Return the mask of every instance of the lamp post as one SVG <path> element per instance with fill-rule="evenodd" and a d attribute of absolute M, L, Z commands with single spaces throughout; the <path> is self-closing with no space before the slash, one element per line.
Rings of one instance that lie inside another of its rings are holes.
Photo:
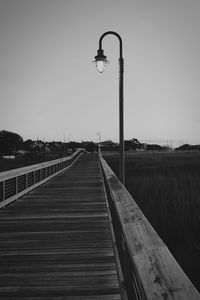
<path fill-rule="evenodd" d="M 104 55 L 104 51 L 102 48 L 102 41 L 104 37 L 111 34 L 116 36 L 118 38 L 119 42 L 119 142 L 120 158 L 119 171 L 119 175 L 120 179 L 123 184 L 125 183 L 124 166 L 124 118 L 123 105 L 124 107 L 123 100 L 123 82 L 124 64 L 124 60 L 122 54 L 122 39 L 119 34 L 113 31 L 110 31 L 106 32 L 100 37 L 99 42 L 99 48 L 95 57 L 96 66 L 99 72 L 102 73 L 107 64 L 109 63 L 106 56 Z"/>
<path fill-rule="evenodd" d="M 96 135 L 98 136 L 98 143 L 101 143 L 101 135 L 100 131 L 97 131 Z"/>
<path fill-rule="evenodd" d="M 98 151 L 100 151 L 101 143 L 101 135 L 100 131 L 97 131 L 98 139 Z"/>

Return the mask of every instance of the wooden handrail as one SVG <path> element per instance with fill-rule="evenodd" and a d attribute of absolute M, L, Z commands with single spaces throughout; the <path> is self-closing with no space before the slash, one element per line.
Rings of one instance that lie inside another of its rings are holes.
<path fill-rule="evenodd" d="M 85 150 L 83 149 L 79 149 L 72 154 L 72 155 L 65 157 L 53 160 L 40 163 L 19 168 L 7 171 L 1 172 L 0 173 L 0 181 L 6 180 L 16 176 L 19 176 L 29 172 L 35 171 L 58 163 L 71 160 L 73 157 L 77 155 L 77 153 L 81 151 L 81 152 Z"/>
<path fill-rule="evenodd" d="M 116 242 L 118 251 L 128 299 L 157 300 L 155 299 L 195 300 L 200 299 L 200 295 L 179 265 L 166 246 L 146 218 L 132 197 L 110 168 L 101 155 L 100 160 L 102 170 L 112 219 Z"/>
<path fill-rule="evenodd" d="M 4 207 L 38 186 L 42 184 L 53 177 L 61 172 L 65 169 L 70 167 L 81 154 L 86 151 L 83 149 L 79 149 L 70 156 L 46 162 L 33 165 L 12 170 L 0 173 L 0 208 Z"/>

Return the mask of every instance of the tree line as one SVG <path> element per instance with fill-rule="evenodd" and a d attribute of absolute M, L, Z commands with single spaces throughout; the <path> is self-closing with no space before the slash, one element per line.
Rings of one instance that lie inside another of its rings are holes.
<path fill-rule="evenodd" d="M 92 142 L 83 142 L 81 143 L 72 141 L 67 143 L 64 143 L 60 141 L 56 141 L 48 142 L 40 140 L 33 140 L 29 139 L 24 141 L 22 137 L 18 134 L 10 131 L 9 131 L 4 130 L 0 131 L 0 154 L 1 156 L 6 155 L 17 155 L 31 153 L 54 152 L 69 152 L 69 151 L 73 152 L 78 148 L 85 148 L 86 150 L 87 151 L 92 152 L 96 150 L 97 146 L 96 144 L 91 141 Z"/>
<path fill-rule="evenodd" d="M 60 141 L 56 141 L 48 142 L 40 140 L 33 140 L 29 139 L 24 141 L 22 137 L 18 134 L 10 131 L 2 130 L 0 133 L 0 156 L 9 155 L 17 155 L 31 153 L 62 152 L 74 152 L 78 148 L 83 148 L 87 150 L 85 151 L 92 152 L 97 151 L 97 144 L 91 141 L 81 143 L 72 141 L 67 143 L 64 143 Z M 161 146 L 157 144 L 147 144 L 141 143 L 138 139 L 134 138 L 130 140 L 126 140 L 124 144 L 125 148 L 125 151 L 135 151 L 139 150 L 148 151 L 161 151 L 172 150 L 167 146 Z M 119 145 L 111 141 L 107 141 L 101 143 L 102 150 L 112 151 L 114 150 L 118 151 Z M 200 151 L 200 145 L 193 145 L 185 144 L 173 150 L 187 151 Z"/>

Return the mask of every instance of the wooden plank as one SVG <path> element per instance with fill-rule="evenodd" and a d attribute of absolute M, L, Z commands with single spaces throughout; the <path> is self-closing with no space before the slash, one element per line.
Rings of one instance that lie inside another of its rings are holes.
<path fill-rule="evenodd" d="M 44 297 L 36 297 L 38 298 L 32 297 L 27 297 L 24 299 L 29 300 L 33 300 L 37 299 L 38 300 L 67 300 L 97 300 L 95 299 L 102 300 L 120 300 L 121 298 L 122 297 L 118 294 L 112 294 L 108 295 L 94 295 L 78 296 L 67 296 L 67 299 L 66 296 L 58 296 L 50 297 L 52 296 Z M 22 298 L 20 297 L 16 297 L 12 298 L 12 297 L 8 299 L 22 300 Z M 3 300 L 8 300 L 7 296 L 5 299 L 4 297 L 0 299 Z"/>
<path fill-rule="evenodd" d="M 88 299 L 113 300 L 121 299 L 118 275 L 114 254 L 110 222 L 108 214 L 106 199 L 97 155 L 84 155 L 68 172 L 64 172 L 4 209 L 0 211 L 0 299 Z"/>

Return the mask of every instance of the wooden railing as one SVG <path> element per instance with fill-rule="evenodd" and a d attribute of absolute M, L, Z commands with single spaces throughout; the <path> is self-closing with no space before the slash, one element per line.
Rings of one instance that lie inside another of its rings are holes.
<path fill-rule="evenodd" d="M 124 279 L 124 283 L 128 300 L 138 299 L 147 300 L 166 299 L 189 300 L 200 299 L 200 295 L 181 268 L 168 249 L 141 211 L 132 197 L 110 168 L 100 154 L 100 161 L 110 209 L 115 237 L 120 260 L 121 267 Z"/>
<path fill-rule="evenodd" d="M 78 149 L 78 150 L 71 155 L 71 156 L 42 163 L 29 166 L 0 173 L 0 208 L 4 207 L 22 196 L 26 193 L 37 187 L 61 172 L 65 169 L 70 167 L 76 160 L 85 150 L 83 149 Z"/>

